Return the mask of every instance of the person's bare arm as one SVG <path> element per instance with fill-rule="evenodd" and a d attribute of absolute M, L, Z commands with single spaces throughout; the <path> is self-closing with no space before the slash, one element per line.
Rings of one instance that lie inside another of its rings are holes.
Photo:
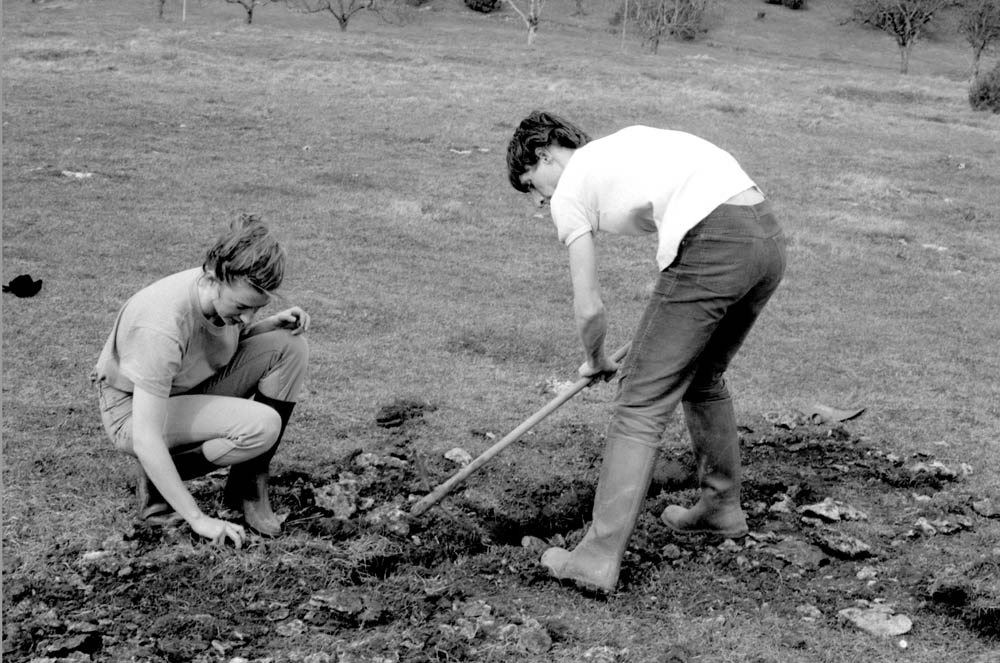
<path fill-rule="evenodd" d="M 294 306 L 253 323 L 244 330 L 242 336 L 245 338 L 282 328 L 290 330 L 293 335 L 297 335 L 307 331 L 310 323 L 310 317 L 308 313 L 298 306 Z"/>
<path fill-rule="evenodd" d="M 618 370 L 618 364 L 610 360 L 605 351 L 605 340 L 607 325 L 605 309 L 600 290 L 597 270 L 595 245 L 593 235 L 589 233 L 574 240 L 568 247 L 570 268 L 574 295 L 574 315 L 583 346 L 586 360 L 579 370 L 581 377 L 602 376 L 609 376 Z"/>
<path fill-rule="evenodd" d="M 237 547 L 241 547 L 244 536 L 244 529 L 236 524 L 207 516 L 201 511 L 193 497 L 184 485 L 171 456 L 163 435 L 167 412 L 167 398 L 156 395 L 137 387 L 133 394 L 133 416 L 132 420 L 133 450 L 147 475 L 167 502 L 184 518 L 197 534 L 221 543 L 225 538 L 230 538 Z"/>

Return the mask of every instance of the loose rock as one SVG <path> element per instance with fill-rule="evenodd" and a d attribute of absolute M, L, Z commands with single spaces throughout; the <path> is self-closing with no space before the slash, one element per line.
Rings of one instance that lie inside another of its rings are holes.
<path fill-rule="evenodd" d="M 445 453 L 444 457 L 461 467 L 465 467 L 471 463 L 473 459 L 469 452 L 459 447 L 455 447 Z"/>
<path fill-rule="evenodd" d="M 852 536 L 836 531 L 828 529 L 824 529 L 814 532 L 812 536 L 817 545 L 826 552 L 839 558 L 848 559 L 859 559 L 868 557 L 872 555 L 871 547 L 866 543 Z"/>
<path fill-rule="evenodd" d="M 972 503 L 972 510 L 981 516 L 988 518 L 1000 518 L 1000 506 L 991 499 L 987 498 Z"/>
<path fill-rule="evenodd" d="M 763 550 L 797 568 L 810 570 L 820 567 L 828 558 L 819 550 L 805 541 L 792 537 L 788 537 L 772 546 L 767 546 Z"/>
<path fill-rule="evenodd" d="M 816 606 L 808 604 L 806 605 L 801 605 L 796 607 L 796 612 L 801 615 L 804 620 L 810 621 L 814 621 L 822 618 L 823 614 Z"/>
<path fill-rule="evenodd" d="M 536 654 L 542 654 L 548 651 L 552 647 L 552 642 L 551 638 L 543 628 L 534 628 L 531 627 L 519 629 L 518 640 L 518 646 L 529 653 Z"/>
<path fill-rule="evenodd" d="M 879 604 L 871 604 L 866 602 L 866 606 L 849 608 L 838 611 L 838 615 L 853 624 L 860 629 L 874 635 L 891 637 L 908 633 L 912 628 L 912 620 L 904 614 L 893 614 L 891 607 Z"/>
<path fill-rule="evenodd" d="M 616 663 L 618 653 L 616 649 L 608 646 L 599 646 L 588 649 L 582 656 L 582 660 L 592 663 Z"/>
<path fill-rule="evenodd" d="M 871 566 L 863 566 L 856 574 L 856 578 L 860 580 L 866 580 L 875 579 L 877 576 L 877 572 L 875 568 Z"/>
<path fill-rule="evenodd" d="M 935 461 L 928 463 L 918 462 L 908 467 L 907 472 L 916 479 L 923 477 L 930 477 L 945 481 L 953 481 L 957 479 L 960 474 L 939 461 Z"/>
<path fill-rule="evenodd" d="M 835 522 L 843 520 L 868 520 L 867 514 L 849 505 L 831 498 L 826 498 L 822 502 L 803 506 L 798 509 L 798 512 L 806 516 L 815 517 L 830 522 Z"/>

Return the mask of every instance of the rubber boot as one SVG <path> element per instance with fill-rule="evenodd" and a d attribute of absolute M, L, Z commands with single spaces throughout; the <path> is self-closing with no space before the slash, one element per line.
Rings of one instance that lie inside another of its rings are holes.
<path fill-rule="evenodd" d="M 699 501 L 689 509 L 675 505 L 667 506 L 660 519 L 673 531 L 686 534 L 704 534 L 727 538 L 738 538 L 746 535 L 748 531 L 745 515 L 740 505 L 741 464 L 738 433 L 731 400 L 727 399 L 696 403 L 683 401 L 684 412 L 695 454 L 701 491 Z"/>
<path fill-rule="evenodd" d="M 659 448 L 627 439 L 609 439 L 606 445 L 593 508 L 593 519 L 584 537 L 572 552 L 558 547 L 547 549 L 540 561 L 555 578 L 569 580 L 585 589 L 602 593 L 611 593 L 617 585 L 621 562 L 646 496 Z"/>
<path fill-rule="evenodd" d="M 136 458 L 136 494 L 138 505 L 137 515 L 140 520 L 145 520 L 172 511 L 172 507 L 167 503 L 145 472 L 140 462 Z"/>
<path fill-rule="evenodd" d="M 139 511 L 138 515 L 141 520 L 148 520 L 159 517 L 163 517 L 173 513 L 173 509 L 162 496 L 156 487 L 146 474 L 137 459 L 138 472 L 137 491 L 137 497 L 139 504 Z M 209 473 L 219 467 L 204 457 L 200 445 L 173 453 L 171 457 L 182 480 L 192 479 Z"/>
<path fill-rule="evenodd" d="M 271 506 L 268 492 L 269 466 L 282 439 L 286 427 L 295 406 L 294 402 L 275 400 L 257 393 L 253 399 L 268 405 L 277 411 L 281 419 L 281 428 L 277 439 L 273 445 L 264 453 L 245 462 L 231 466 L 225 490 L 225 502 L 230 508 L 242 510 L 247 525 L 264 536 L 278 536 L 281 531 L 281 525 Z"/>

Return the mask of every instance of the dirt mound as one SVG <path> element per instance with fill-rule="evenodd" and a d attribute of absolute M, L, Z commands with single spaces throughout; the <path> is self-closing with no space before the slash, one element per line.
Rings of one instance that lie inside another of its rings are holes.
<path fill-rule="evenodd" d="M 409 517 L 407 507 L 457 470 L 447 459 L 423 457 L 411 443 L 403 428 L 392 447 L 377 454 L 357 449 L 332 466 L 325 477 L 289 471 L 272 478 L 275 510 L 288 513 L 283 536 L 273 540 L 253 537 L 242 552 L 197 541 L 186 527 L 135 526 L 92 549 L 51 549 L 47 564 L 29 572 L 9 565 L 6 573 L 4 654 L 8 659 L 197 661 L 265 659 L 273 651 L 289 652 L 285 660 L 375 661 L 519 660 L 560 647 L 567 627 L 531 610 L 523 597 L 554 585 L 538 567 L 539 544 L 574 544 L 586 530 L 600 461 L 595 455 L 577 476 L 520 477 L 487 468 L 418 519 Z M 667 503 L 695 500 L 695 480 L 689 450 L 665 452 L 623 565 L 621 589 L 626 601 L 663 591 L 692 615 L 710 614 L 714 606 L 768 602 L 816 619 L 833 619 L 846 604 L 880 602 L 914 615 L 923 611 L 949 615 L 984 638 L 997 638 L 1000 556 L 979 558 L 975 545 L 954 546 L 985 521 L 981 497 L 959 492 L 964 472 L 924 455 L 904 461 L 839 426 L 775 425 L 762 421 L 743 427 L 744 499 L 752 533 L 745 540 L 714 542 L 671 535 L 656 517 Z M 224 471 L 190 484 L 196 498 L 225 514 L 220 498 Z M 946 570 L 928 577 L 928 557 L 953 561 Z"/>

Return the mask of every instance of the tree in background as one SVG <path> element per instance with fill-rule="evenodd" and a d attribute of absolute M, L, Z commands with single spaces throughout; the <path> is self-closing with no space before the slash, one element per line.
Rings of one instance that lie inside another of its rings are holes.
<path fill-rule="evenodd" d="M 528 30 L 528 45 L 532 44 L 540 22 L 541 12 L 546 0 L 525 0 L 526 5 L 523 11 L 514 0 L 505 0 L 523 20 Z"/>
<path fill-rule="evenodd" d="M 584 8 L 584 0 L 575 0 L 575 10 L 573 14 L 575 16 L 585 16 L 586 12 Z"/>
<path fill-rule="evenodd" d="M 246 13 L 246 24 L 252 24 L 254 10 L 256 7 L 266 3 L 268 0 L 226 0 L 227 3 L 232 4 L 238 4 L 242 6 Z"/>
<path fill-rule="evenodd" d="M 900 72 L 904 74 L 908 72 L 910 52 L 917 39 L 924 34 L 928 25 L 939 11 L 955 4 L 955 0 L 856 0 L 853 10 L 852 20 L 858 23 L 869 25 L 894 37 L 900 50 L 901 64 Z"/>
<path fill-rule="evenodd" d="M 668 36 L 679 40 L 690 41 L 706 30 L 705 25 L 706 13 L 710 0 L 626 0 L 611 19 L 611 25 L 621 24 L 624 38 L 626 24 L 631 23 L 637 26 L 644 43 L 653 53 L 657 53 L 660 42 Z"/>
<path fill-rule="evenodd" d="M 961 4 L 961 16 L 959 24 L 959 29 L 973 48 L 973 58 L 971 68 L 971 80 L 975 82 L 980 72 L 980 63 L 983 52 L 993 44 L 1000 41 L 1000 0 L 964 0 Z"/>
<path fill-rule="evenodd" d="M 341 30 L 346 31 L 350 19 L 359 12 L 366 10 L 370 10 L 378 13 L 380 9 L 379 0 L 286 0 L 287 4 L 294 10 L 304 13 L 313 13 L 328 12 L 336 19 Z"/>

